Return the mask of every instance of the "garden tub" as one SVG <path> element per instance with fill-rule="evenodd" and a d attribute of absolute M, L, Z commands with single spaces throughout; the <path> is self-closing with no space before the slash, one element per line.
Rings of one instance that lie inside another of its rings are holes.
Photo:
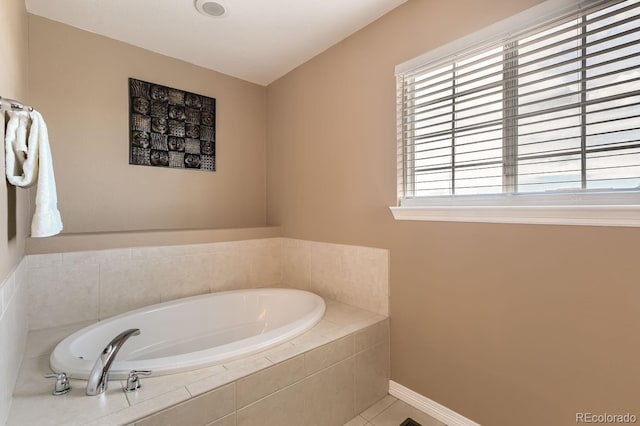
<path fill-rule="evenodd" d="M 132 370 L 151 370 L 154 375 L 162 375 L 202 368 L 246 356 L 285 342 L 307 331 L 320 321 L 325 311 L 325 304 L 322 298 L 310 292 L 292 289 L 265 288 L 221 292 L 185 298 L 149 306 L 106 319 L 79 330 L 61 341 L 51 354 L 50 363 L 52 369 L 58 372 L 65 371 L 70 377 L 87 379 L 98 356 L 109 342 L 122 331 L 134 328 L 140 329 L 141 333 L 128 339 L 121 348 L 111 368 L 110 379 L 122 379 Z"/>

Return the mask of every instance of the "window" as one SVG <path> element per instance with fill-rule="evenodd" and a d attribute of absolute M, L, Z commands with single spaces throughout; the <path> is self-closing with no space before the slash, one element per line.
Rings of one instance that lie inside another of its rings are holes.
<path fill-rule="evenodd" d="M 497 24 L 499 28 L 509 27 L 509 36 L 502 33 L 479 45 L 469 46 L 469 41 L 496 30 L 492 28 L 454 44 L 458 49 L 443 56 L 440 50 L 398 67 L 399 198 L 401 207 L 430 206 L 434 207 L 505 206 L 520 208 L 528 206 L 564 206 L 564 210 L 585 206 L 596 206 L 597 215 L 602 216 L 614 205 L 626 211 L 625 216 L 639 219 L 640 191 L 640 0 L 548 2 L 541 7 L 557 9 L 543 13 L 535 8 L 524 13 L 528 16 L 544 16 L 524 25 L 522 16 Z"/>

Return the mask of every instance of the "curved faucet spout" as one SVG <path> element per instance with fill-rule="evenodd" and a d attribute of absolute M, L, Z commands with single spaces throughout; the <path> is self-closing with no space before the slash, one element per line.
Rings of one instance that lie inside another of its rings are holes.
<path fill-rule="evenodd" d="M 86 390 L 86 394 L 92 396 L 100 394 L 107 390 L 108 378 L 111 366 L 119 350 L 129 337 L 140 335 L 140 329 L 135 329 L 129 329 L 124 331 L 118 335 L 106 346 L 97 359 L 89 376 Z"/>

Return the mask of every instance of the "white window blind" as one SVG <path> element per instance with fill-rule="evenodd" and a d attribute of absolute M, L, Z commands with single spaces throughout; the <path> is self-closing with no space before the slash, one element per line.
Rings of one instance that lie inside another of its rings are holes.
<path fill-rule="evenodd" d="M 498 194 L 520 195 L 530 203 L 536 204 L 533 194 L 542 195 L 539 199 L 560 194 L 572 194 L 571 203 L 591 194 L 632 194 L 637 198 L 640 187 L 640 0 L 600 1 L 583 2 L 542 23 L 497 40 L 398 73 L 399 191 L 400 204 L 415 200 L 431 200 L 490 199 Z"/>

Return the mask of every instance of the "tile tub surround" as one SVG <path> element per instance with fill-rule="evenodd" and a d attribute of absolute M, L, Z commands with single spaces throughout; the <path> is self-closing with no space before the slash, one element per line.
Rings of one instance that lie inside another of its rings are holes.
<path fill-rule="evenodd" d="M 219 291 L 263 287 L 289 287 L 312 291 L 323 297 L 335 300 L 383 315 L 388 315 L 389 259 L 388 250 L 365 247 L 341 245 L 280 238 L 265 238 L 249 240 L 182 245 L 115 249 L 31 255 L 27 256 L 29 292 L 29 321 L 31 330 L 65 325 L 88 320 L 98 320 L 148 305 L 184 297 Z"/>
<path fill-rule="evenodd" d="M 7 419 L 12 401 L 12 392 L 17 379 L 23 357 L 28 328 L 27 319 L 27 310 L 26 261 L 23 259 L 6 278 L 4 281 L 0 282 L 0 425 L 4 423 Z"/>
<path fill-rule="evenodd" d="M 16 386 L 8 425 L 38 424 L 43 426 L 60 424 L 117 425 L 128 424 L 151 425 L 176 424 L 174 419 L 179 418 L 180 425 L 261 425 L 278 424 L 283 418 L 296 420 L 305 425 L 342 425 L 387 394 L 389 375 L 389 326 L 387 317 L 328 299 L 325 317 L 311 330 L 287 343 L 246 358 L 198 370 L 173 375 L 143 378 L 141 390 L 132 394 L 125 394 L 121 387 L 123 383 L 112 382 L 107 393 L 97 397 L 84 396 L 85 381 L 71 379 L 72 392 L 60 397 L 50 396 L 54 381 L 41 378 L 49 372 L 48 358 L 56 343 L 70 333 L 88 323 L 30 332 L 25 357 Z"/>
<path fill-rule="evenodd" d="M 29 311 L 30 329 L 40 329 L 71 324 L 82 321 L 102 319 L 145 306 L 184 297 L 220 291 L 249 288 L 278 286 L 281 281 L 282 269 L 280 255 L 281 240 L 277 238 L 186 245 L 145 247 L 32 255 L 28 255 Z"/>
<path fill-rule="evenodd" d="M 311 291 L 322 296 L 384 315 L 389 314 L 389 251 L 385 249 L 357 246 L 326 243 L 293 239 L 283 239 L 282 247 L 283 285 Z"/>

